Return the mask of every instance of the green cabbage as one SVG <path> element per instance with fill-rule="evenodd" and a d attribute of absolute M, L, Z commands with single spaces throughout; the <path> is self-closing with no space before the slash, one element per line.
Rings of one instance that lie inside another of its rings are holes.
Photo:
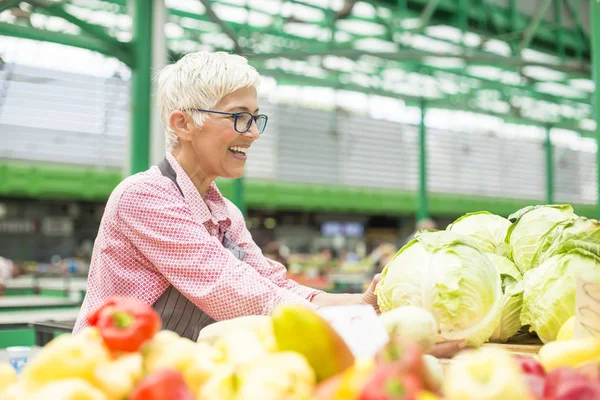
<path fill-rule="evenodd" d="M 588 251 L 600 257 L 600 222 L 594 219 L 588 219 L 584 217 L 577 218 L 568 220 L 558 224 L 555 228 L 557 234 L 551 242 L 547 237 L 535 256 L 534 261 L 540 264 L 552 256 L 565 253 L 576 248 L 580 248 Z"/>
<path fill-rule="evenodd" d="M 500 216 L 484 211 L 465 214 L 447 227 L 447 230 L 459 234 L 469 236 L 484 252 L 497 254 L 503 256 L 507 256 L 505 239 L 509 228 L 511 224 L 509 220 Z"/>
<path fill-rule="evenodd" d="M 497 267 L 502 279 L 503 301 L 502 313 L 499 325 L 491 336 L 490 341 L 505 342 L 511 337 L 517 333 L 521 327 L 520 317 L 523 301 L 523 287 L 522 276 L 512 261 L 505 257 L 494 254 L 488 254 L 489 258 Z"/>
<path fill-rule="evenodd" d="M 508 246 L 508 254 L 515 264 L 522 274 L 538 266 L 536 255 L 542 248 L 544 244 L 548 244 L 553 242 L 555 237 L 560 233 L 560 229 L 554 229 L 560 227 L 560 223 L 576 217 L 570 205 L 550 205 L 548 206 L 532 206 L 524 208 L 509 216 L 509 220 L 513 223 L 508 230 L 506 238 L 506 242 Z"/>
<path fill-rule="evenodd" d="M 500 275 L 492 262 L 468 237 L 445 231 L 428 231 L 418 234 L 416 238 L 403 247 L 383 270 L 381 282 L 377 286 L 376 291 L 379 306 L 382 312 L 407 305 L 419 306 L 429 311 L 436 318 L 440 336 L 447 340 L 466 340 L 469 345 L 478 346 L 487 340 L 498 326 L 502 307 L 502 296 Z"/>
<path fill-rule="evenodd" d="M 600 277 L 600 257 L 582 248 L 576 248 L 564 253 L 555 255 L 548 259 L 536 268 L 525 273 L 523 278 L 524 288 L 523 308 L 521 314 L 521 324 L 530 326 L 530 330 L 535 331 L 544 343 L 555 340 L 558 333 L 563 324 L 575 314 L 575 296 L 577 279 L 583 274 Z"/>

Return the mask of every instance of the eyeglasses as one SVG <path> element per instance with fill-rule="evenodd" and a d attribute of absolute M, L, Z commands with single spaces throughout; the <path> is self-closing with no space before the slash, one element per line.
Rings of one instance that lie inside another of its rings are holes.
<path fill-rule="evenodd" d="M 212 113 L 226 115 L 228 115 L 234 118 L 234 129 L 240 133 L 244 133 L 248 131 L 252 125 L 252 121 L 254 121 L 258 130 L 259 135 L 263 133 L 266 127 L 268 121 L 268 117 L 264 114 L 260 114 L 255 116 L 248 112 L 233 113 L 210 110 L 198 109 L 193 109 L 197 111 Z"/>

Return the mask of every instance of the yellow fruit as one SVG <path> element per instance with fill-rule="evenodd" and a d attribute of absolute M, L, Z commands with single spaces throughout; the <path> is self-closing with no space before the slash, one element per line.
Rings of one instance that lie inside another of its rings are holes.
<path fill-rule="evenodd" d="M 575 320 L 576 316 L 572 316 L 574 317 L 569 318 L 562 326 L 560 329 L 556 340 L 559 341 L 570 340 L 574 338 Z"/>
<path fill-rule="evenodd" d="M 522 375 L 520 367 L 508 352 L 495 348 L 482 348 L 478 350 L 467 352 L 454 358 L 447 371 L 444 381 L 444 396 L 449 400 L 535 400 L 529 388 Z"/>
<path fill-rule="evenodd" d="M 143 363 L 141 353 L 130 353 L 122 356 L 115 360 L 101 364 L 95 369 L 95 385 L 103 391 L 109 400 L 120 400 L 126 398 L 132 391 L 136 383 L 142 378 L 143 372 Z"/>
<path fill-rule="evenodd" d="M 213 372 L 221 362 L 222 354 L 212 347 L 205 343 L 198 343 L 192 360 L 183 371 L 184 378 L 193 395 L 197 395 L 200 388 L 211 376 Z"/>
<path fill-rule="evenodd" d="M 284 351 L 294 351 L 304 355 L 315 372 L 318 382 L 322 381 L 341 372 L 354 364 L 354 356 L 342 338 L 323 318 L 313 311 L 301 305 L 285 304 L 277 307 L 272 314 L 274 332 L 279 350 Z"/>
<path fill-rule="evenodd" d="M 162 330 L 152 340 L 145 345 L 143 349 L 144 365 L 145 371 L 148 373 L 164 368 L 172 368 L 181 372 L 188 386 L 195 396 L 198 392 L 199 388 L 211 375 L 216 366 L 223 361 L 223 356 L 222 352 L 203 342 L 197 343 L 182 337 L 171 331 Z"/>
<path fill-rule="evenodd" d="M 544 345 L 538 352 L 538 358 L 543 367 L 548 371 L 555 368 L 567 366 L 572 367 L 577 367 L 592 361 L 600 361 L 600 339 L 596 338 L 585 338 L 551 342 Z"/>
<path fill-rule="evenodd" d="M 422 391 L 417 395 L 416 400 L 442 400 L 442 398 L 438 396 L 427 391 Z"/>
<path fill-rule="evenodd" d="M 296 352 L 280 352 L 271 354 L 257 360 L 251 365 L 238 375 L 239 388 L 237 393 L 236 400 L 270 399 L 275 400 L 302 400 L 309 399 L 314 389 L 315 383 L 315 376 L 314 372 L 304 357 Z"/>
<path fill-rule="evenodd" d="M 108 398 L 99 390 L 86 381 L 78 378 L 69 379 L 61 380 L 49 383 L 40 388 L 33 396 L 28 399 L 32 400 L 106 400 Z"/>
<path fill-rule="evenodd" d="M 17 381 L 17 375 L 15 369 L 8 363 L 0 363 L 0 392 L 6 388 Z"/>
<path fill-rule="evenodd" d="M 21 377 L 29 390 L 36 389 L 50 382 L 71 378 L 78 378 L 90 382 L 94 382 L 94 373 L 97 366 L 109 361 L 111 355 L 100 340 L 93 340 L 85 336 L 79 336 L 61 335 L 49 343 L 30 361 L 24 367 Z"/>
<path fill-rule="evenodd" d="M 229 365 L 221 365 L 216 368 L 211 376 L 201 387 L 199 391 L 198 399 L 210 399 L 233 400 L 236 398 L 237 388 L 237 376 L 233 367 Z"/>
<path fill-rule="evenodd" d="M 273 327 L 271 317 L 262 315 L 250 315 L 214 323 L 202 329 L 200 332 L 198 342 L 207 342 L 211 344 L 215 343 L 218 339 L 231 333 L 238 331 L 250 331 L 256 334 L 259 339 L 263 342 L 263 346 L 275 352 L 276 345 L 273 333 Z"/>
<path fill-rule="evenodd" d="M 11 385 L 0 391 L 0 399 L 5 400 L 23 400 L 31 398 L 31 392 L 28 392 L 26 388 L 22 384 L 16 383 Z"/>
<path fill-rule="evenodd" d="M 350 399 L 358 397 L 369 380 L 373 371 L 376 369 L 375 361 L 371 358 L 360 358 L 355 360 L 354 365 L 342 372 L 339 386 L 336 394 L 335 399 Z"/>
<path fill-rule="evenodd" d="M 172 332 L 166 333 L 168 331 L 160 331 L 156 337 L 145 346 L 143 351 L 144 367 L 148 374 L 162 368 L 172 368 L 182 372 L 192 363 L 197 348 L 197 344 L 189 339 L 183 338 Z"/>
<path fill-rule="evenodd" d="M 257 358 L 262 357 L 272 352 L 272 345 L 268 348 L 264 346 L 259 337 L 252 331 L 235 331 L 221 337 L 215 343 L 214 348 L 222 353 L 224 362 L 230 363 L 235 366 L 243 366 L 254 362 Z"/>

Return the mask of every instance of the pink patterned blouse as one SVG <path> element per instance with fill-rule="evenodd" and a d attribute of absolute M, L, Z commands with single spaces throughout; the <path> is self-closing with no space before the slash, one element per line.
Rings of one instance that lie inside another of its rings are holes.
<path fill-rule="evenodd" d="M 195 341 L 201 328 L 213 322 L 248 315 L 268 315 L 279 303 L 300 303 L 312 308 L 316 308 L 310 301 L 319 291 L 306 287 L 286 278 L 286 271 L 284 266 L 263 256 L 259 247 L 254 243 L 239 209 L 222 196 L 213 182 L 203 199 L 187 175 L 172 155 L 168 154 L 162 163 L 144 172 L 129 177 L 117 186 L 109 198 L 95 243 L 89 274 L 87 293 L 74 329 L 75 333 L 87 326 L 86 316 L 102 305 L 105 300 L 114 295 L 132 296 L 154 306 L 162 315 L 164 329 L 172 330 Z"/>

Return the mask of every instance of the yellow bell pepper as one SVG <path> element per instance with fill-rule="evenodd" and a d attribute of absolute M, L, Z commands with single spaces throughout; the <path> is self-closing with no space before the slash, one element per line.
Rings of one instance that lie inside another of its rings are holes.
<path fill-rule="evenodd" d="M 39 388 L 29 399 L 34 400 L 107 400 L 107 397 L 99 390 L 83 379 L 77 378 L 71 378 L 52 382 Z"/>
<path fill-rule="evenodd" d="M 442 400 L 442 398 L 430 392 L 426 391 L 422 391 L 417 395 L 416 400 Z"/>
<path fill-rule="evenodd" d="M 198 392 L 201 385 L 211 376 L 217 365 L 223 361 L 223 354 L 205 342 L 196 343 L 187 339 L 182 338 L 173 332 L 167 331 L 161 331 L 156 335 L 154 339 L 145 345 L 143 349 L 144 368 L 147 374 L 163 368 L 172 368 L 182 373 L 187 385 L 195 396 Z"/>
<path fill-rule="evenodd" d="M 249 331 L 238 331 L 230 333 L 219 338 L 214 344 L 214 348 L 223 354 L 224 361 L 233 365 L 242 367 L 251 363 L 257 359 L 273 352 L 273 347 L 263 341 L 255 332 Z"/>
<path fill-rule="evenodd" d="M 561 327 L 557 336 L 557 341 L 561 341 L 570 340 L 574 338 L 575 321 L 576 317 L 574 316 L 570 318 L 569 318 Z"/>
<path fill-rule="evenodd" d="M 5 400 L 27 400 L 31 398 L 31 393 L 27 391 L 27 390 L 21 383 L 15 383 L 8 386 L 2 390 L 0 390 L 0 399 Z"/>
<path fill-rule="evenodd" d="M 449 400 L 535 400 L 522 375 L 520 367 L 514 359 L 505 351 L 493 348 L 483 348 L 457 356 L 449 367 L 444 382 L 444 396 Z"/>
<path fill-rule="evenodd" d="M 589 362 L 600 361 L 600 339 L 596 338 L 585 338 L 551 342 L 544 345 L 538 352 L 538 360 L 547 371 L 560 367 L 572 367 L 576 368 Z"/>
<path fill-rule="evenodd" d="M 26 364 L 22 372 L 21 377 L 26 387 L 31 390 L 36 389 L 50 382 L 71 378 L 80 378 L 93 384 L 95 370 L 98 365 L 108 362 L 110 358 L 109 352 L 100 340 L 91 338 L 85 335 L 61 335 L 50 342 L 30 361 Z"/>
<path fill-rule="evenodd" d="M 310 398 L 316 383 L 316 377 L 314 372 L 305 357 L 298 353 L 287 351 L 267 355 L 258 359 L 252 364 L 243 370 L 238 376 L 239 387 L 236 400 L 270 399 L 275 400 L 302 400 Z"/>
<path fill-rule="evenodd" d="M 9 386 L 17 381 L 17 375 L 15 369 L 8 363 L 0 363 L 0 392 Z"/>
<path fill-rule="evenodd" d="M 99 388 L 106 395 L 108 400 L 119 400 L 126 399 L 133 390 L 136 384 L 143 376 L 143 365 L 141 353 L 130 353 L 122 356 L 115 360 L 98 365 L 94 374 L 95 382 L 95 386 Z"/>
<path fill-rule="evenodd" d="M 188 339 L 182 338 L 174 332 L 168 331 L 160 331 L 152 340 L 145 345 L 142 351 L 144 362 L 144 367 L 147 373 L 151 373 L 159 369 L 168 367 L 183 372 L 193 360 L 196 347 L 196 343 Z"/>
<path fill-rule="evenodd" d="M 201 387 L 197 396 L 197 399 L 209 399 L 232 400 L 236 400 L 237 386 L 237 376 L 234 367 L 226 364 L 223 364 L 218 366 L 210 377 Z"/>
<path fill-rule="evenodd" d="M 203 384 L 208 380 L 222 360 L 222 354 L 206 343 L 199 343 L 195 345 L 193 357 L 190 363 L 184 368 L 183 373 L 184 379 L 193 394 L 196 395 Z"/>

